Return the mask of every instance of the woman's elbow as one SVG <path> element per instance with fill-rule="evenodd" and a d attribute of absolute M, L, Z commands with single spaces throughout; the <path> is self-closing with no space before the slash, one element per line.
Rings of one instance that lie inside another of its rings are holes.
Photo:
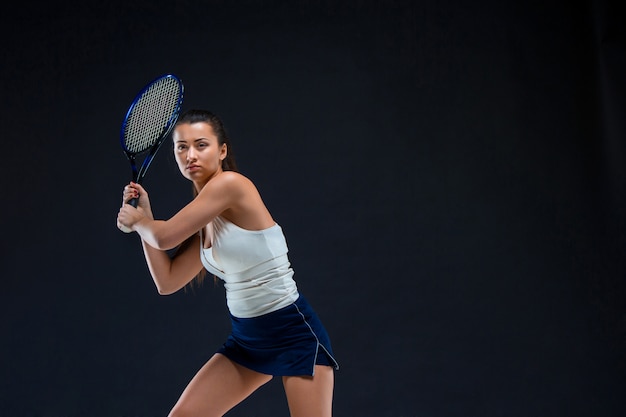
<path fill-rule="evenodd" d="M 156 287 L 159 295 L 164 296 L 170 295 L 176 292 L 177 290 L 170 288 L 168 288 L 163 286 L 157 285 Z"/>
<path fill-rule="evenodd" d="M 154 280 L 156 287 L 157 291 L 159 295 L 164 296 L 170 295 L 175 293 L 183 287 L 170 279 L 158 280 Z"/>

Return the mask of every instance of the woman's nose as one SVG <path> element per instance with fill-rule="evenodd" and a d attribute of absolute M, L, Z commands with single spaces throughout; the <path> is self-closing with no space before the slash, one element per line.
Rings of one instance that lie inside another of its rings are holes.
<path fill-rule="evenodd" d="M 189 148 L 187 151 L 186 157 L 187 161 L 195 160 L 195 151 L 194 153 L 193 148 Z"/>

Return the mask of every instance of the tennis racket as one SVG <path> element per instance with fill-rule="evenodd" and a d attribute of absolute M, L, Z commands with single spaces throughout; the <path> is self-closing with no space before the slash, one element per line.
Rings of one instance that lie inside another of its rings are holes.
<path fill-rule="evenodd" d="M 168 74 L 159 77 L 145 86 L 134 99 L 128 110 L 121 127 L 121 146 L 131 166 L 133 183 L 141 183 L 160 146 L 171 131 L 177 121 L 183 100 L 184 87 L 182 81 L 174 75 Z M 137 169 L 137 158 L 141 155 L 145 155 L 141 167 Z M 134 198 L 129 201 L 132 206 L 137 207 L 138 200 Z M 131 229 L 121 228 L 127 234 Z"/>
<path fill-rule="evenodd" d="M 171 131 L 177 120 L 183 101 L 184 86 L 179 78 L 171 74 L 166 74 L 147 84 L 139 93 L 132 102 L 121 126 L 121 146 L 131 165 L 133 182 L 141 183 L 160 146 Z M 138 155 L 145 155 L 141 167 L 137 169 L 137 159 Z M 128 202 L 135 207 L 137 206 L 137 199 L 133 199 Z"/>

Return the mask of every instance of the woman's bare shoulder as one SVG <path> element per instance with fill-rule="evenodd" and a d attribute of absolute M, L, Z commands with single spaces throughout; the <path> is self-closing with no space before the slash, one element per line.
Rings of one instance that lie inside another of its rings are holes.
<path fill-rule="evenodd" d="M 216 178 L 223 184 L 229 186 L 240 186 L 249 187 L 251 186 L 256 188 L 251 180 L 247 177 L 240 173 L 233 171 L 225 171 Z"/>
<path fill-rule="evenodd" d="M 229 196 L 232 198 L 239 198 L 248 195 L 258 194 L 258 190 L 251 180 L 245 176 L 237 172 L 231 171 L 224 171 L 209 181 L 206 187 L 206 192 L 201 192 L 202 195 L 210 195 L 214 197 L 217 195 Z"/>

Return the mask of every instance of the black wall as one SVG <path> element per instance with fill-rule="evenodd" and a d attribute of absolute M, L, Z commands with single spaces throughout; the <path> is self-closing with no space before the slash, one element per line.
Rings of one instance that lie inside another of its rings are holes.
<path fill-rule="evenodd" d="M 185 108 L 206 107 L 222 116 L 232 137 L 241 171 L 257 184 L 270 210 L 286 232 L 298 284 L 328 327 L 341 368 L 336 375 L 335 416 L 621 416 L 625 414 L 626 284 L 625 122 L 625 40 L 622 11 L 611 2 L 503 1 L 160 1 L 15 3 L 2 13 L 0 29 L 4 40 L 1 89 L 4 162 L 0 169 L 1 211 L 0 416 L 165 416 L 190 378 L 224 340 L 229 329 L 222 285 L 209 283 L 199 289 L 161 298 L 153 287 L 136 236 L 121 234 L 114 225 L 122 189 L 131 172 L 119 146 L 119 125 L 138 88 L 162 73 L 173 72 L 186 82 Z M 168 147 L 162 148 L 145 181 L 157 216 L 167 218 L 191 199 L 190 185 L 179 175 Z M 278 379 L 231 412 L 229 416 L 287 416 L 287 405 Z"/>

